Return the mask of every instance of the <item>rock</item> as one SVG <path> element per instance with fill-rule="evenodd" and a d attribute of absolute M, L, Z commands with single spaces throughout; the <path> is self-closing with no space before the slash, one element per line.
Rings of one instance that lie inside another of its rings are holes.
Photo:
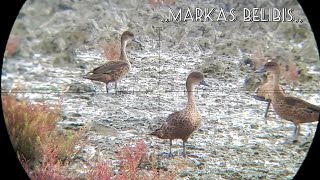
<path fill-rule="evenodd" d="M 107 136 L 113 136 L 117 137 L 118 135 L 118 130 L 113 127 L 101 125 L 93 123 L 90 129 L 90 130 L 95 132 L 96 133 L 100 135 Z"/>
<path fill-rule="evenodd" d="M 68 92 L 77 93 L 93 92 L 95 92 L 95 88 L 94 90 L 93 87 L 88 85 L 84 83 L 76 82 L 72 82 L 72 83 L 68 85 L 70 86 Z"/>
<path fill-rule="evenodd" d="M 76 130 L 83 126 L 85 124 L 78 122 L 65 121 L 58 123 L 63 127 L 61 128 L 68 129 L 72 129 Z"/>
<path fill-rule="evenodd" d="M 76 63 L 76 61 L 74 59 L 72 54 L 70 53 L 64 53 L 66 52 L 58 54 L 57 54 L 53 61 L 53 65 L 56 67 L 64 67 L 68 65 L 75 65 Z"/>

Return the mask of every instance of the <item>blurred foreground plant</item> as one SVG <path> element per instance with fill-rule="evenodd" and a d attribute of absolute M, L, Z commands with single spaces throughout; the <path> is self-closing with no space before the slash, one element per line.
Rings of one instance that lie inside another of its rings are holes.
<path fill-rule="evenodd" d="M 17 100 L 16 94 L 7 94 L 2 96 L 2 103 L 6 126 L 10 137 L 11 142 L 18 156 L 29 176 L 33 179 L 62 179 L 62 169 L 66 169 L 65 163 L 80 151 L 81 147 L 75 148 L 82 136 L 82 131 L 73 133 L 72 132 L 62 133 L 57 130 L 57 124 L 61 117 L 61 100 L 53 109 L 43 103 L 35 104 L 28 103 L 26 99 Z"/>
<path fill-rule="evenodd" d="M 112 169 L 108 163 L 99 161 L 96 166 L 91 168 L 91 171 L 87 174 L 87 179 L 92 180 L 104 179 L 109 180 L 107 179 L 126 180 L 172 180 L 177 176 L 176 172 L 165 171 L 159 167 L 159 163 L 157 158 L 155 154 L 148 155 L 148 150 L 147 146 L 143 140 L 136 140 L 133 146 L 126 145 L 121 148 L 118 152 L 117 159 L 119 162 L 119 169 L 118 169 L 112 173 Z"/>

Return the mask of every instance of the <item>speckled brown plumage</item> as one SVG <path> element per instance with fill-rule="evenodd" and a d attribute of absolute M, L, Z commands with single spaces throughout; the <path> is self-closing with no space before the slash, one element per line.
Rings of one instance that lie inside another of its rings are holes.
<path fill-rule="evenodd" d="M 280 68 L 277 62 L 268 62 L 260 69 L 256 72 L 270 72 L 273 76 L 273 90 L 270 97 L 273 109 L 280 117 L 286 120 L 291 121 L 295 125 L 294 134 L 294 140 L 296 140 L 300 130 L 300 124 L 303 123 L 314 122 L 319 120 L 320 107 L 307 102 L 301 99 L 295 97 L 289 96 L 284 94 L 280 88 L 279 81 L 280 72 Z"/>
<path fill-rule="evenodd" d="M 195 131 L 200 127 L 201 123 L 201 116 L 196 106 L 194 98 L 194 91 L 195 85 L 202 85 L 209 86 L 204 80 L 204 75 L 200 72 L 191 72 L 186 80 L 186 84 L 188 101 L 187 106 L 183 110 L 177 111 L 168 116 L 166 121 L 161 127 L 150 134 L 157 137 L 161 139 L 170 139 L 170 149 L 169 156 L 172 157 L 171 148 L 172 144 L 172 140 L 177 139 L 183 139 L 183 156 L 186 156 L 185 148 L 185 144 L 194 131 Z"/>
<path fill-rule="evenodd" d="M 135 39 L 133 33 L 129 31 L 125 31 L 122 35 L 121 38 L 121 52 L 120 56 L 119 61 L 110 61 L 101 66 L 98 67 L 91 71 L 87 74 L 84 77 L 84 78 L 96 81 L 104 82 L 106 85 L 106 90 L 108 93 L 108 84 L 111 82 L 115 82 L 115 88 L 117 91 L 117 86 L 118 82 L 126 76 L 129 72 L 131 68 L 131 64 L 128 58 L 127 57 L 125 49 L 126 47 L 127 42 L 131 39 L 141 45 L 141 43 Z"/>

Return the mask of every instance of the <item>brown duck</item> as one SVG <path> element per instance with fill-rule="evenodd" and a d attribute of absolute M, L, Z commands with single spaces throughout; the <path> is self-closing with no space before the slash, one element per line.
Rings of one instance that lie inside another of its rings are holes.
<path fill-rule="evenodd" d="M 267 102 L 267 106 L 264 113 L 265 123 L 266 121 L 266 120 L 270 106 L 271 102 L 271 97 L 270 99 L 271 94 L 270 94 L 273 90 L 273 76 L 269 73 L 267 73 L 267 74 L 263 76 L 263 80 L 261 84 L 257 87 L 255 91 L 256 95 L 253 96 L 254 98 L 258 100 Z M 284 89 L 280 86 L 281 91 L 284 93 Z"/>
<path fill-rule="evenodd" d="M 256 71 L 257 73 L 268 72 L 273 75 L 272 86 L 272 90 L 273 90 L 270 94 L 271 103 L 273 108 L 277 115 L 286 120 L 293 122 L 294 126 L 295 126 L 294 131 L 294 141 L 296 141 L 300 130 L 300 124 L 303 123 L 314 122 L 319 120 L 320 107 L 307 102 L 301 99 L 295 97 L 289 96 L 284 94 L 280 87 L 279 83 L 280 73 L 280 67 L 278 63 L 273 61 L 268 61 L 263 67 Z"/>
<path fill-rule="evenodd" d="M 121 39 L 121 51 L 119 61 L 110 61 L 101 66 L 98 67 L 94 69 L 85 75 L 84 78 L 96 81 L 104 82 L 106 85 L 106 89 L 107 93 L 109 92 L 108 85 L 111 82 L 115 82 L 115 90 L 117 90 L 117 86 L 119 81 L 125 77 L 129 72 L 131 68 L 131 64 L 126 54 L 126 47 L 127 43 L 130 39 L 135 42 L 139 43 L 141 47 L 141 42 L 135 39 L 134 35 L 131 31 L 126 31 L 122 34 Z"/>
<path fill-rule="evenodd" d="M 262 76 L 262 83 L 256 88 L 255 93 L 256 95 L 253 96 L 256 100 L 263 101 L 267 102 L 267 106 L 264 113 L 264 118 L 266 124 L 267 122 L 266 120 L 271 103 L 270 94 L 273 89 L 272 88 L 273 82 L 272 84 L 273 76 L 269 73 L 267 73 Z M 276 61 L 276 59 L 272 58 L 264 57 L 260 55 L 259 58 L 255 57 L 255 62 L 259 62 L 261 61 L 261 63 L 265 62 L 265 63 L 271 60 L 272 61 Z M 254 63 L 251 59 L 246 59 L 244 62 L 244 64 L 248 65 L 251 67 L 256 70 L 256 67 Z M 281 90 L 284 92 L 283 88 L 281 86 Z M 262 66 L 260 63 L 260 67 Z M 262 60 L 260 60 L 261 58 Z"/>
<path fill-rule="evenodd" d="M 202 119 L 195 102 L 194 93 L 195 85 L 200 85 L 209 86 L 204 80 L 204 75 L 200 72 L 191 72 L 187 78 L 186 83 L 187 95 L 188 101 L 186 106 L 183 110 L 177 111 L 168 116 L 166 121 L 161 127 L 150 134 L 157 137 L 161 139 L 170 139 L 170 148 L 169 157 L 173 157 L 171 150 L 172 144 L 172 140 L 177 139 L 183 139 L 183 156 L 186 157 L 185 144 L 194 131 L 195 131 L 200 127 Z"/>

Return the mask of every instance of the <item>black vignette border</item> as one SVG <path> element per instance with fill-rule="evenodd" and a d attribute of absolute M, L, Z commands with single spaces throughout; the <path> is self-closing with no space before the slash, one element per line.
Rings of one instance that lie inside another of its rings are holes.
<path fill-rule="evenodd" d="M 10 140 L 6 127 L 3 114 L 2 105 L 2 100 L 1 103 L 1 113 L 2 119 L 0 122 L 0 134 L 1 160 L 0 179 L 6 177 L 10 177 L 10 179 L 20 179 L 18 180 L 30 179 L 27 174 L 24 170 L 17 157 Z M 26 0 L 11 0 L 9 1 L 1 1 L 0 9 L 1 15 L 1 29 L 0 34 L 1 66 L 0 64 L 1 70 L 2 75 L 2 71 L 3 57 L 7 41 L 14 23 L 19 12 Z"/>
<path fill-rule="evenodd" d="M 320 123 L 318 123 L 314 138 L 309 150 L 302 164 L 294 177 L 294 180 L 305 179 L 319 179 L 320 175 L 319 167 L 320 161 L 320 153 L 319 155 L 320 149 Z M 317 44 L 318 52 L 319 54 L 320 38 L 320 16 L 316 5 L 314 1 L 302 0 L 298 0 L 299 3 L 308 19 L 315 37 L 316 42 Z M 319 119 L 320 121 L 320 116 Z"/>

